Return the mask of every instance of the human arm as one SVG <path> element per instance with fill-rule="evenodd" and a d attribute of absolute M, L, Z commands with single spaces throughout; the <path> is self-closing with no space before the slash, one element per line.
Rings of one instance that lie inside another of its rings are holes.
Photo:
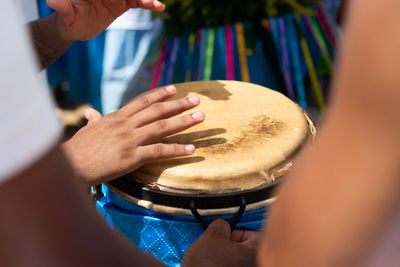
<path fill-rule="evenodd" d="M 38 160 L 0 186 L 0 209 L 2 216 L 0 223 L 0 261 L 2 266 L 134 266 L 165 266 L 151 256 L 140 251 L 118 232 L 112 230 L 97 213 L 79 181 L 74 174 L 59 146 L 55 145 Z"/>
<path fill-rule="evenodd" d="M 400 34 L 398 26 L 400 22 L 397 12 L 400 7 L 400 2 L 392 0 L 382 3 L 370 0 L 359 0 L 352 2 L 337 79 L 334 85 L 334 92 L 330 109 L 315 144 L 307 149 L 296 163 L 296 167 L 283 184 L 278 193 L 278 199 L 271 210 L 258 254 L 259 266 L 363 266 L 370 252 L 379 246 L 379 238 L 397 210 L 400 199 L 399 141 L 400 131 L 400 97 L 399 60 Z"/>
<path fill-rule="evenodd" d="M 166 8 L 163 4 L 156 0 L 107 0 L 103 1 L 91 0 L 48 0 L 47 4 L 56 11 L 56 12 L 44 18 L 30 22 L 29 26 L 36 54 L 39 59 L 41 68 L 45 68 L 62 55 L 65 51 L 74 41 L 79 40 L 83 41 L 91 39 L 98 35 L 116 19 L 130 8 L 143 8 L 161 12 Z"/>
<path fill-rule="evenodd" d="M 73 137 L 62 145 L 63 149 L 67 155 L 79 177 L 88 185 L 94 185 L 117 178 L 134 170 L 142 165 L 151 161 L 168 158 L 189 155 L 194 153 L 194 146 L 190 144 L 167 144 L 157 143 L 160 139 L 188 128 L 204 120 L 204 114 L 199 111 L 177 117 L 172 117 L 199 105 L 199 100 L 196 96 L 170 101 L 165 101 L 176 93 L 176 89 L 173 85 L 168 87 L 152 91 L 145 95 L 140 97 L 119 110 L 103 117 L 93 109 L 87 110 L 88 124 L 77 132 Z"/>
<path fill-rule="evenodd" d="M 194 242 L 184 255 L 182 262 L 182 267 L 194 267 L 198 266 L 219 267 L 241 267 L 239 266 L 248 267 L 255 266 L 256 262 L 256 249 L 258 244 L 260 233 L 251 231 L 241 230 L 235 230 L 231 232 L 231 228 L 228 222 L 221 219 L 217 219 L 211 223 L 199 239 Z"/>

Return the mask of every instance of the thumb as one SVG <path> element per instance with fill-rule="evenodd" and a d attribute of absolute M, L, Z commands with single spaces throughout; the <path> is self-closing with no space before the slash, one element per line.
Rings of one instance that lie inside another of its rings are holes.
<path fill-rule="evenodd" d="M 99 120 L 103 117 L 98 111 L 92 108 L 87 108 L 84 113 L 85 118 L 88 120 L 88 124 L 92 123 Z"/>
<path fill-rule="evenodd" d="M 71 15 L 74 15 L 74 10 L 72 4 L 70 0 L 61 0 L 63 1 L 57 0 L 47 0 L 46 2 L 49 7 L 53 9 L 63 17 L 65 18 L 67 17 L 71 17 Z"/>
<path fill-rule="evenodd" d="M 206 231 L 205 231 L 204 235 L 209 235 L 221 237 L 225 237 L 228 239 L 230 238 L 231 230 L 231 228 L 228 222 L 224 220 L 220 219 L 216 219 L 208 226 Z"/>

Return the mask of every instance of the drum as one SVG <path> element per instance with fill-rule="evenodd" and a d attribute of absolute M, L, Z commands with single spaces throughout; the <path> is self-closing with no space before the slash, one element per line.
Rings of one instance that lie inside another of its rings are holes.
<path fill-rule="evenodd" d="M 185 131 L 165 138 L 162 142 L 169 143 L 195 144 L 197 152 L 191 156 L 158 161 L 146 165 L 130 174 L 103 185 L 102 189 L 103 195 L 97 202 L 97 207 L 111 225 L 120 230 L 140 248 L 151 253 L 169 266 L 178 266 L 187 248 L 199 237 L 210 222 L 216 218 L 223 218 L 230 222 L 232 228 L 254 230 L 259 231 L 263 224 L 266 211 L 274 199 L 273 190 L 293 164 L 293 160 L 305 143 L 315 135 L 315 127 L 300 107 L 278 92 L 253 84 L 234 81 L 204 81 L 176 84 L 177 92 L 174 98 L 186 97 L 194 95 L 198 96 L 202 102 L 198 108 L 206 114 L 204 122 Z"/>

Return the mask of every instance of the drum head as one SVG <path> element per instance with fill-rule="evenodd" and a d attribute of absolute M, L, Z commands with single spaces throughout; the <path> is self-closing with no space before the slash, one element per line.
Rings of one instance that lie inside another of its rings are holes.
<path fill-rule="evenodd" d="M 200 98 L 201 104 L 194 110 L 202 110 L 206 116 L 204 122 L 178 134 L 167 137 L 161 142 L 168 143 L 195 144 L 196 152 L 191 156 L 158 161 L 144 166 L 127 176 L 128 179 L 165 191 L 207 194 L 215 194 L 248 190 L 270 183 L 283 174 L 290 168 L 292 159 L 309 135 L 310 124 L 301 108 L 282 94 L 258 85 L 234 81 L 205 81 L 176 84 L 177 92 L 174 99 L 196 95 Z"/>

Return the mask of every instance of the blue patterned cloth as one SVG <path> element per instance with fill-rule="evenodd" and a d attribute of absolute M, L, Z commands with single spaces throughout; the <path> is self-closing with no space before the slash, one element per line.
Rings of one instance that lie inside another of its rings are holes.
<path fill-rule="evenodd" d="M 184 254 L 189 247 L 204 231 L 194 217 L 188 216 L 174 215 L 163 213 L 158 213 L 133 204 L 123 199 L 103 186 L 104 197 L 97 201 L 96 206 L 105 219 L 112 227 L 120 231 L 142 250 L 150 253 L 169 266 L 179 266 Z M 252 211 L 245 212 L 239 222 L 236 228 L 249 230 L 260 231 L 264 221 L 265 209 L 260 209 Z M 207 224 L 219 217 L 214 216 L 208 216 L 203 218 Z M 233 219 L 234 215 L 219 216 L 229 222 Z"/>

